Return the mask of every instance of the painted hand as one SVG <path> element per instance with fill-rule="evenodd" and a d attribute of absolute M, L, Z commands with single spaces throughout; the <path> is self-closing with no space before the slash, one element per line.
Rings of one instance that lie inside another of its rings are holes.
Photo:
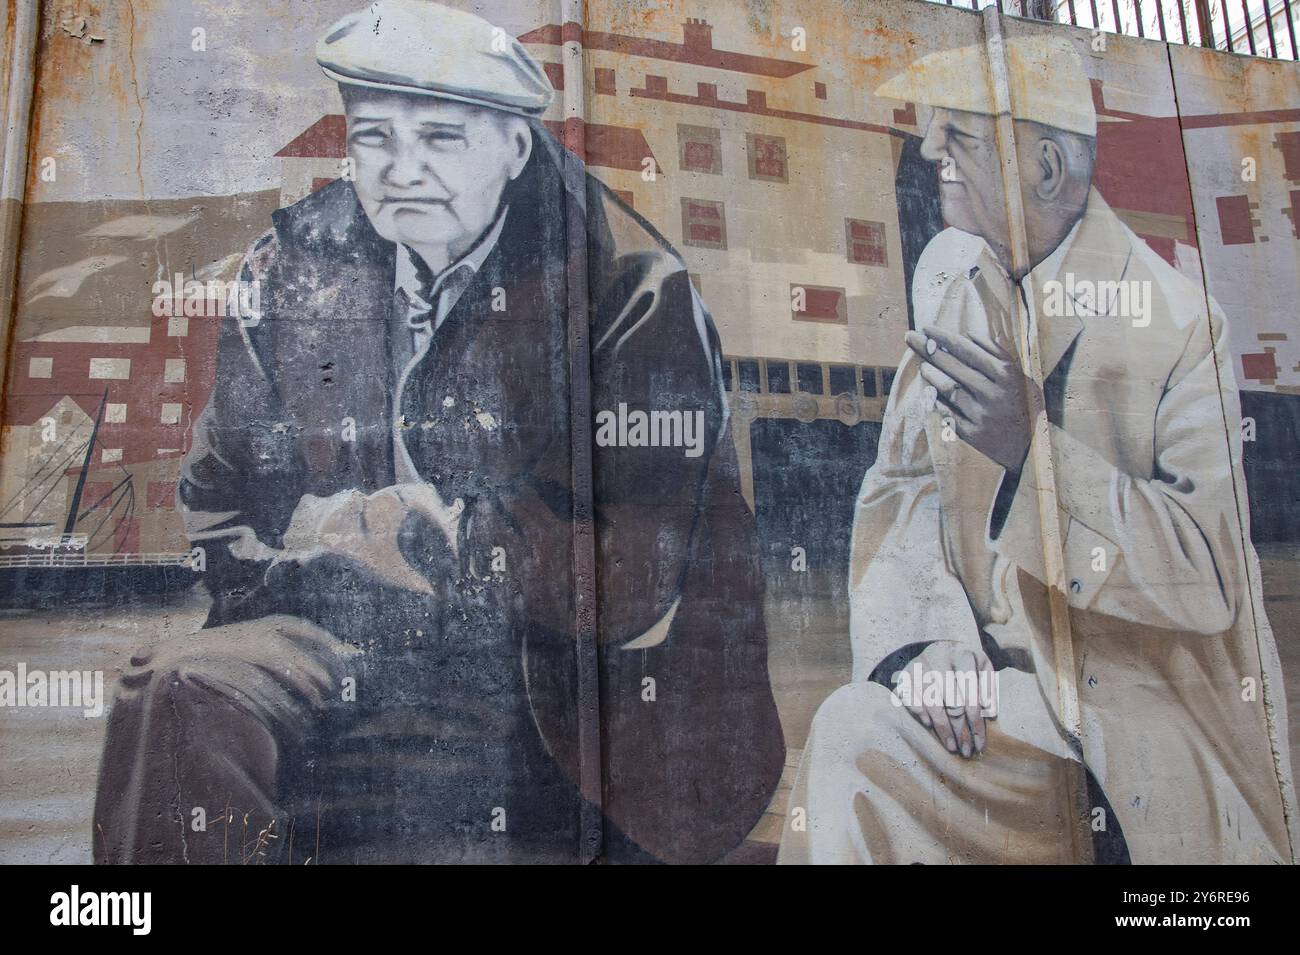
<path fill-rule="evenodd" d="M 1043 408 L 1041 389 L 1024 374 L 1017 358 L 1008 354 L 994 343 L 937 329 L 924 333 L 908 331 L 905 341 L 921 360 L 921 375 L 935 390 L 941 406 L 951 414 L 955 431 L 962 440 L 1011 473 L 1019 473 L 1027 456 L 1037 415 Z"/>
<path fill-rule="evenodd" d="M 907 668 L 907 679 L 896 682 L 894 692 L 906 709 L 924 726 L 931 729 L 948 751 L 968 758 L 983 751 L 987 742 L 986 720 L 996 717 L 995 671 L 984 651 L 951 641 L 936 641 L 924 649 Z"/>
<path fill-rule="evenodd" d="M 406 484 L 389 487 L 368 495 L 352 489 L 322 499 L 309 494 L 302 498 L 284 535 L 284 549 L 271 565 L 291 560 L 303 563 L 320 556 L 333 555 L 360 566 L 385 583 L 426 594 L 435 593 L 430 581 L 408 561 L 402 550 L 401 535 L 411 533 L 412 526 L 423 541 L 431 534 L 445 538 L 444 550 L 456 553 L 459 519 L 464 503 L 458 500 L 448 507 L 430 484 Z"/>

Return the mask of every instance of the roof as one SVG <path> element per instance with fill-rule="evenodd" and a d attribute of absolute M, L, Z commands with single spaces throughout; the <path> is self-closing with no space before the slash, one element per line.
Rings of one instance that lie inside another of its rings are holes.
<path fill-rule="evenodd" d="M 711 27 L 701 21 L 688 21 L 684 29 L 684 41 L 680 43 L 614 33 L 584 30 L 577 23 L 551 24 L 535 29 L 518 37 L 519 42 L 527 44 L 561 45 L 566 42 L 576 41 L 586 49 L 605 50 L 644 58 L 664 60 L 765 77 L 788 78 L 813 68 L 813 64 L 714 49 L 711 40 Z"/>
<path fill-rule="evenodd" d="M 643 158 L 654 156 L 642 131 L 634 128 L 600 124 L 581 124 L 580 120 L 570 120 L 582 125 L 582 139 L 585 143 L 585 161 L 587 165 L 632 170 L 641 170 Z M 324 115 L 275 154 L 282 158 L 311 158 L 342 159 L 346 154 L 346 130 L 345 117 L 340 114 Z M 544 124 L 560 141 L 566 141 L 563 123 L 548 121 Z"/>

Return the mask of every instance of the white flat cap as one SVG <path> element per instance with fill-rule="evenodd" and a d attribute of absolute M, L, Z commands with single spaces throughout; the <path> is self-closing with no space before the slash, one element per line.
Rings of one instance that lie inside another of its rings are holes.
<path fill-rule="evenodd" d="M 1012 116 L 1088 136 L 1096 136 L 1097 122 L 1091 87 L 1080 57 L 1071 43 L 1063 37 L 1010 37 L 1005 43 Z M 988 49 L 982 44 L 933 53 L 919 59 L 877 89 L 875 95 L 882 98 L 989 115 L 996 113 L 987 61 Z"/>
<path fill-rule="evenodd" d="M 512 36 L 480 17 L 425 0 L 379 0 L 362 10 L 346 16 L 331 26 L 317 43 L 316 60 L 328 77 L 342 84 L 442 98 L 534 117 L 544 113 L 555 93 L 543 69 Z"/>

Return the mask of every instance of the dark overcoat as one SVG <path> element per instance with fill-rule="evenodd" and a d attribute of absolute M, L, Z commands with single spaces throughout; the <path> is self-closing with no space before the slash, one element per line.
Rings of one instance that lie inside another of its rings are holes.
<path fill-rule="evenodd" d="M 279 743 L 280 801 L 288 812 L 310 812 L 336 858 L 480 858 L 484 819 L 503 808 L 509 841 L 534 858 L 580 856 L 578 774 L 579 698 L 576 645 L 575 513 L 570 391 L 589 373 L 592 414 L 619 409 L 703 414 L 703 453 L 691 457 L 683 447 L 592 447 L 602 796 L 608 846 L 667 860 L 706 860 L 735 847 L 758 819 L 779 778 L 785 750 L 767 673 L 767 647 L 753 517 L 742 497 L 721 382 L 718 335 L 678 255 L 650 225 L 621 203 L 547 134 L 536 128 L 531 159 L 505 195 L 506 219 L 498 241 L 395 396 L 401 372 L 390 359 L 396 246 L 374 232 L 350 182 L 340 180 L 272 216 L 275 227 L 250 251 L 242 277 L 261 286 L 258 320 L 229 321 L 221 333 L 216 388 L 196 427 L 177 496 L 194 540 L 206 550 L 206 583 L 214 599 L 208 627 L 227 627 L 282 615 L 302 617 L 361 650 L 356 703 L 334 705 L 302 743 Z M 386 585 L 341 552 L 274 560 L 303 496 L 376 491 L 394 485 L 398 434 L 419 476 L 448 501 L 464 501 L 456 555 L 436 527 L 413 513 L 400 528 L 401 553 L 435 588 L 432 596 Z M 573 361 L 570 330 L 572 320 L 586 321 L 590 368 Z M 111 730 L 100 803 L 114 789 Z M 586 258 L 585 289 L 571 289 L 571 263 Z"/>

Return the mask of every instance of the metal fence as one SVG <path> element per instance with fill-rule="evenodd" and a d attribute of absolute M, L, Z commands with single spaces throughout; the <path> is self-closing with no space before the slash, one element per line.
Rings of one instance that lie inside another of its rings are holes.
<path fill-rule="evenodd" d="M 1300 7 L 1300 0 L 932 0 L 977 10 L 991 5 L 1009 14 L 1060 22 L 1107 32 L 1193 45 L 1243 54 L 1293 60 L 1300 59 L 1296 38 L 1296 14 L 1293 7 Z"/>

